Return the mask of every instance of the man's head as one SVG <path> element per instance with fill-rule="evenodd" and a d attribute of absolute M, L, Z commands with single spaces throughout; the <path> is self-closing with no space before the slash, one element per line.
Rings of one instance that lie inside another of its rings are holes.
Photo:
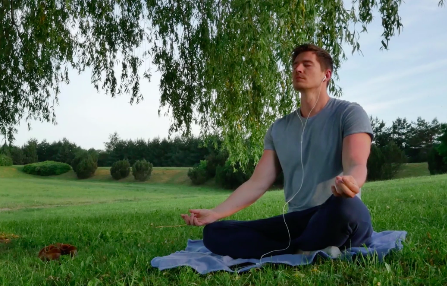
<path fill-rule="evenodd" d="M 292 65 L 293 85 L 296 90 L 302 91 L 319 88 L 322 83 L 327 87 L 333 71 L 333 60 L 329 53 L 323 49 L 313 44 L 304 44 L 298 46 L 293 50 L 292 57 Z"/>

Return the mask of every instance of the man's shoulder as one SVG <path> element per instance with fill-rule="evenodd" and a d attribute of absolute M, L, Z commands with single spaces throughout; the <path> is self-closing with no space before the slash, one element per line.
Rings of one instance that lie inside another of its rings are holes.
<path fill-rule="evenodd" d="M 297 115 L 296 112 L 298 111 L 296 110 L 287 114 L 282 116 L 283 117 L 277 117 L 279 118 L 275 119 L 271 125 L 272 127 L 275 126 L 275 127 L 280 126 L 285 126 L 289 124 L 290 122 L 294 120 Z"/>
<path fill-rule="evenodd" d="M 331 107 L 335 110 L 339 111 L 340 112 L 344 112 L 349 109 L 354 108 L 358 108 L 363 109 L 361 105 L 359 103 L 351 101 L 341 99 L 337 98 L 332 98 L 332 103 L 333 103 Z"/>
<path fill-rule="evenodd" d="M 325 113 L 330 117 L 337 120 L 342 120 L 339 122 L 343 122 L 346 118 L 353 117 L 360 118 L 364 118 L 368 117 L 365 110 L 359 103 L 351 101 L 336 98 L 332 98 L 331 103 L 331 107 L 330 105 L 331 112 Z"/>
<path fill-rule="evenodd" d="M 295 117 L 299 115 L 297 115 L 298 110 L 295 110 L 281 117 L 277 118 L 275 122 L 286 122 L 291 120 Z"/>

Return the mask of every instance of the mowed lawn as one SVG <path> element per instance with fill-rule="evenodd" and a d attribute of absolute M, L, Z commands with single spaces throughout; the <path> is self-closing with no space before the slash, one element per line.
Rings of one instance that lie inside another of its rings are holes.
<path fill-rule="evenodd" d="M 18 235 L 8 243 L 0 243 L 0 285 L 342 285 L 447 285 L 447 210 L 447 175 L 442 175 L 400 179 L 391 181 L 366 183 L 361 197 L 371 212 L 375 231 L 392 230 L 406 230 L 408 234 L 402 251 L 387 256 L 384 264 L 373 258 L 353 263 L 342 261 L 319 260 L 312 265 L 296 267 L 281 265 L 270 265 L 241 274 L 222 272 L 200 275 L 190 268 L 184 267 L 162 271 L 151 267 L 150 262 L 154 257 L 167 255 L 185 248 L 187 239 L 201 239 L 202 227 L 191 227 L 183 225 L 180 215 L 190 208 L 211 208 L 225 199 L 231 192 L 211 187 L 193 187 L 184 179 L 187 169 L 160 168 L 155 170 L 152 180 L 146 183 L 135 183 L 130 178 L 121 182 L 114 182 L 107 175 L 100 172 L 92 179 L 79 181 L 71 174 L 48 178 L 40 178 L 23 174 L 18 167 L 0 167 L 0 233 Z M 248 220 L 281 214 L 284 199 L 281 191 L 270 191 L 255 204 L 231 217 L 231 219 Z M 43 263 L 36 255 L 42 247 L 57 242 L 72 244 L 78 248 L 78 254 L 73 260 L 63 256 L 60 262 Z"/>

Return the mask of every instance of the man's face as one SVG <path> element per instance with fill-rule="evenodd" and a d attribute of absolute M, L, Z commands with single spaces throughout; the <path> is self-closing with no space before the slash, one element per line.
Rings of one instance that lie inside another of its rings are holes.
<path fill-rule="evenodd" d="M 299 54 L 295 59 L 292 66 L 293 70 L 292 72 L 293 80 L 293 86 L 295 90 L 299 91 L 303 91 L 311 89 L 320 87 L 320 84 L 324 84 L 326 87 L 326 83 L 321 83 L 326 73 L 322 69 L 320 64 L 317 59 L 317 56 L 312 52 L 308 51 Z"/>

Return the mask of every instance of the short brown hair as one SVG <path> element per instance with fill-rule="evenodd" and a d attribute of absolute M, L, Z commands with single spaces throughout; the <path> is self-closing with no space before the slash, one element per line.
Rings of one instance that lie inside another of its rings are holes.
<path fill-rule="evenodd" d="M 292 53 L 292 64 L 298 55 L 301 53 L 310 51 L 315 53 L 317 57 L 317 59 L 320 64 L 322 69 L 329 69 L 333 72 L 333 60 L 330 54 L 325 50 L 313 44 L 303 44 L 296 47 L 295 48 Z"/>

